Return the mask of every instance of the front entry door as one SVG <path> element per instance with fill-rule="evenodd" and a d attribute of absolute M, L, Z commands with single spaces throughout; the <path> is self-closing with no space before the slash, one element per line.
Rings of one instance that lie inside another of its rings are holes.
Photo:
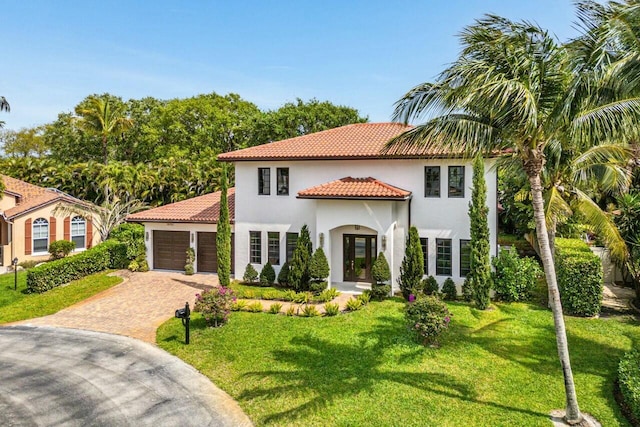
<path fill-rule="evenodd" d="M 344 281 L 357 282 L 372 282 L 371 269 L 376 256 L 377 242 L 377 236 L 365 235 L 353 235 L 343 234 L 344 268 Z"/>

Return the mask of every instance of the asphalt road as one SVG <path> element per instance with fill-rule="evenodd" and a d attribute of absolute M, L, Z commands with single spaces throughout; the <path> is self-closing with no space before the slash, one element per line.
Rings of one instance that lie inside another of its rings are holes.
<path fill-rule="evenodd" d="M 131 338 L 102 333 L 60 328 L 22 326 L 0 327 L 0 426 L 11 426 L 242 426 L 252 424 L 233 400 L 192 367 L 156 347 Z"/>

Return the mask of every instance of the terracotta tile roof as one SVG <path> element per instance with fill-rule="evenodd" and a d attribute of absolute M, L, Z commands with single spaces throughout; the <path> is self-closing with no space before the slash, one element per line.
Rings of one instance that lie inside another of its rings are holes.
<path fill-rule="evenodd" d="M 403 158 L 448 157 L 452 155 L 443 150 L 409 149 L 397 150 L 382 154 L 382 150 L 388 141 L 413 127 L 397 123 L 362 123 L 349 125 L 244 149 L 218 155 L 218 161 L 281 160 L 320 160 L 343 159 L 370 159 Z"/>
<path fill-rule="evenodd" d="M 358 178 L 346 177 L 341 179 L 303 190 L 298 193 L 298 198 L 320 199 L 370 199 L 393 200 L 406 200 L 411 196 L 411 192 L 388 184 L 375 179 L 371 177 L 363 178 Z"/>
<path fill-rule="evenodd" d="M 5 193 L 17 198 L 17 205 L 3 212 L 4 216 L 9 220 L 41 207 L 55 202 L 66 201 L 71 203 L 84 204 L 88 203 L 75 198 L 67 194 L 54 189 L 46 188 L 38 186 L 4 175 L 0 175 L 5 187 Z"/>
<path fill-rule="evenodd" d="M 221 193 L 220 191 L 165 205 L 129 215 L 126 220 L 130 222 L 171 222 L 194 223 L 217 223 L 220 212 L 220 198 Z M 235 218 L 235 188 L 228 189 L 228 204 L 229 208 L 230 222 L 233 223 Z"/>

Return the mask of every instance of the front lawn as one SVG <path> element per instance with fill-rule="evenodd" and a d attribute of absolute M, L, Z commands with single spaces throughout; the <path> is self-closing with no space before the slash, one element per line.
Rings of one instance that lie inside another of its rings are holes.
<path fill-rule="evenodd" d="M 0 324 L 10 322 L 39 317 L 55 313 L 60 310 L 92 296 L 121 282 L 123 278 L 117 277 L 107 277 L 109 271 L 98 273 L 72 282 L 68 285 L 56 288 L 41 294 L 26 294 L 26 271 L 18 272 L 18 289 L 14 291 L 14 273 L 0 275 Z"/>
<path fill-rule="evenodd" d="M 403 324 L 402 303 L 396 299 L 380 303 L 372 303 L 363 310 L 331 318 L 304 318 L 270 314 L 232 313 L 229 324 L 219 329 L 206 328 L 201 317 L 194 313 L 189 347 L 183 344 L 184 332 L 179 320 L 171 319 L 158 330 L 157 341 L 160 346 L 194 366 L 234 398 L 257 425 L 290 425 L 515 426 L 547 426 L 550 410 L 564 407 L 563 379 L 557 356 L 551 311 L 529 304 L 496 304 L 496 310 L 481 312 L 461 303 L 447 304 L 454 315 L 451 330 L 441 341 L 441 349 L 425 348 L 414 342 Z M 612 391 L 618 360 L 640 337 L 639 323 L 629 318 L 591 319 L 567 318 L 569 341 L 579 401 L 582 409 L 596 416 L 603 426 L 628 426 L 614 400 Z"/>

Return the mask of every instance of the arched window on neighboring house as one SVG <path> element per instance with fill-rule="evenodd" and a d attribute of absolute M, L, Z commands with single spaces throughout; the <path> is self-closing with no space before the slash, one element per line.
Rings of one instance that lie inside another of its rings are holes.
<path fill-rule="evenodd" d="M 75 249 L 82 249 L 86 248 L 86 223 L 85 219 L 79 216 L 74 216 L 71 221 L 71 239 L 75 244 Z"/>
<path fill-rule="evenodd" d="M 42 218 L 38 218 L 33 221 L 32 228 L 32 245 L 34 254 L 42 254 L 48 252 L 49 238 L 49 223 L 46 219 Z"/>

